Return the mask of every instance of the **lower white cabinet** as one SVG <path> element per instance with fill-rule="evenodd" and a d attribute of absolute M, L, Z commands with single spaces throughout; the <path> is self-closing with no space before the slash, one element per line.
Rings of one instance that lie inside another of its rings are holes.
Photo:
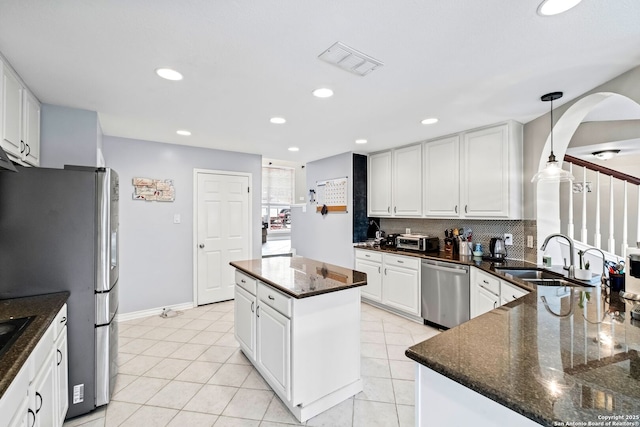
<path fill-rule="evenodd" d="M 470 319 L 492 310 L 500 306 L 526 295 L 527 291 L 500 279 L 490 274 L 484 272 L 474 267 L 471 272 L 470 307 Z"/>
<path fill-rule="evenodd" d="M 383 253 L 364 249 L 356 249 L 355 270 L 367 273 L 367 285 L 362 288 L 362 296 L 368 300 L 380 303 L 384 306 L 415 316 L 421 316 L 421 307 L 420 264 L 420 258 L 400 255 Z"/>
<path fill-rule="evenodd" d="M 14 427 L 18 426 L 41 427 L 58 427 L 63 425 L 68 407 L 68 356 L 67 352 L 66 303 L 46 331 L 25 363 L 10 385 L 0 401 L 0 427 Z"/>
<path fill-rule="evenodd" d="M 361 288 L 361 292 L 362 296 L 370 300 L 378 302 L 382 302 L 382 254 L 371 251 L 363 250 L 356 250 L 355 266 L 355 270 L 366 273 L 367 277 L 367 285 Z"/>
<path fill-rule="evenodd" d="M 389 306 L 413 315 L 420 316 L 420 259 L 418 258 L 384 254 L 383 291 L 383 296 L 382 303 Z"/>
<path fill-rule="evenodd" d="M 256 361 L 258 365 L 262 370 L 263 374 L 271 380 L 269 384 L 275 384 L 276 391 L 287 397 L 287 401 L 291 399 L 290 375 L 290 360 L 291 320 L 262 301 L 258 308 L 257 319 L 257 332 Z"/>
<path fill-rule="evenodd" d="M 235 304 L 235 336 L 243 352 L 286 406 L 299 421 L 303 422 L 362 391 L 362 382 L 360 376 L 360 288 L 356 287 L 302 298 L 294 298 L 236 269 Z"/>

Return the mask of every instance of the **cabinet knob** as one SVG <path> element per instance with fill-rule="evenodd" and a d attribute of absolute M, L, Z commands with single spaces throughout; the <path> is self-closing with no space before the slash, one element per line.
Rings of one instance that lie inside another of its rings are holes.
<path fill-rule="evenodd" d="M 66 322 L 67 318 L 65 317 L 67 316 L 63 317 L 60 321 L 61 324 Z"/>
<path fill-rule="evenodd" d="M 199 244 L 199 248 L 203 248 L 206 246 L 203 244 Z"/>
<path fill-rule="evenodd" d="M 251 302 L 251 312 L 254 313 L 254 302 Z"/>
<path fill-rule="evenodd" d="M 260 317 L 259 314 L 259 307 L 261 306 L 256 306 L 256 316 L 259 317 Z"/>
<path fill-rule="evenodd" d="M 33 416 L 33 421 L 30 425 L 30 427 L 34 427 L 36 422 L 36 417 L 34 412 L 29 408 L 28 410 L 28 414 L 31 416 Z"/>
<path fill-rule="evenodd" d="M 35 412 L 37 415 L 42 408 L 43 400 L 42 395 L 38 392 L 36 392 L 36 398 L 39 398 L 40 402 L 37 408 Z"/>
<path fill-rule="evenodd" d="M 25 149 L 25 145 L 23 140 L 21 140 L 20 143 L 20 153 L 24 153 Z"/>
<path fill-rule="evenodd" d="M 390 207 L 388 207 L 387 212 L 390 213 Z"/>
<path fill-rule="evenodd" d="M 57 362 L 57 366 L 60 366 L 63 357 L 62 356 L 62 352 L 58 349 L 57 348 L 57 353 L 59 357 L 59 360 Z"/>
<path fill-rule="evenodd" d="M 497 306 L 497 303 L 498 302 L 494 301 L 494 310 Z"/>
<path fill-rule="evenodd" d="M 394 206 L 394 213 L 398 212 L 397 211 L 397 207 Z"/>
<path fill-rule="evenodd" d="M 456 214 L 457 212 L 458 214 L 458 207 L 456 204 L 454 208 Z"/>
<path fill-rule="evenodd" d="M 269 295 L 268 294 L 268 298 L 271 300 L 275 300 L 275 298 L 273 296 Z"/>
<path fill-rule="evenodd" d="M 468 205 L 465 205 L 465 213 L 468 213 Z"/>
<path fill-rule="evenodd" d="M 29 156 L 30 154 L 30 148 L 29 144 L 24 144 L 26 145 L 27 153 L 26 152 L 25 156 Z"/>

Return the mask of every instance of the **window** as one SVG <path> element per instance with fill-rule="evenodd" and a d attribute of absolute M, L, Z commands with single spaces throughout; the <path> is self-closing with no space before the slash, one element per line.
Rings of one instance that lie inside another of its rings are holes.
<path fill-rule="evenodd" d="M 294 170 L 290 168 L 276 167 L 262 167 L 262 215 L 263 227 L 267 227 L 269 231 L 278 232 L 288 231 L 291 227 L 290 209 L 294 196 Z"/>

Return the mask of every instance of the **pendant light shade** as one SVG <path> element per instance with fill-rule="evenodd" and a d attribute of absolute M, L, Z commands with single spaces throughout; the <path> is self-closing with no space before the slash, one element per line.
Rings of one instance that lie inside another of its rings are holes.
<path fill-rule="evenodd" d="M 573 175 L 569 172 L 562 169 L 553 152 L 553 101 L 562 97 L 564 93 L 560 92 L 552 92 L 541 97 L 541 100 L 547 102 L 551 102 L 550 114 L 551 118 L 551 130 L 550 134 L 551 150 L 549 158 L 545 168 L 534 175 L 531 181 L 532 183 L 541 182 L 570 182 L 574 181 Z"/>

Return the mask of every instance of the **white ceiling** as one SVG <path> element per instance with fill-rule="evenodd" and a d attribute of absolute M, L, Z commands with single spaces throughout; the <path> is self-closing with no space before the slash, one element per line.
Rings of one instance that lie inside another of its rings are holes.
<path fill-rule="evenodd" d="M 565 91 L 565 97 L 553 105 L 558 106 L 640 64 L 640 0 L 597 1 L 586 0 L 563 15 L 542 18 L 535 13 L 540 0 L 350 0 L 221 0 L 0 0 L 0 50 L 42 102 L 98 111 L 104 134 L 109 135 L 262 154 L 269 158 L 305 162 L 348 151 L 370 152 L 510 119 L 526 122 L 547 112 L 549 104 L 539 101 L 542 94 L 553 91 Z M 337 40 L 384 62 L 384 66 L 365 77 L 353 75 L 316 58 Z M 172 67 L 185 75 L 182 82 L 168 82 L 154 75 L 157 67 Z M 330 99 L 315 99 L 310 92 L 321 86 L 331 87 L 336 94 Z M 268 123 L 271 116 L 283 116 L 289 121 L 283 126 Z M 420 119 L 435 116 L 441 120 L 434 126 L 421 125 Z M 185 138 L 175 134 L 176 129 L 189 129 L 194 135 Z M 364 147 L 353 143 L 358 137 L 370 140 Z M 301 149 L 296 154 L 286 150 L 293 144 Z"/>

